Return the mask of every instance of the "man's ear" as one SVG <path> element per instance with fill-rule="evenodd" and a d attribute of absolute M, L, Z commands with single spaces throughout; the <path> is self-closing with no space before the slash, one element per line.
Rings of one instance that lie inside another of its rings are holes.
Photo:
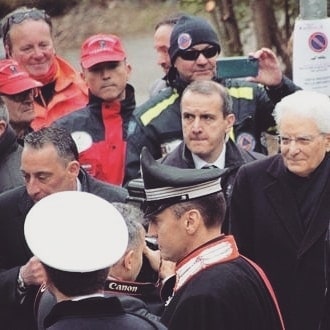
<path fill-rule="evenodd" d="M 233 114 L 229 114 L 225 117 L 226 125 L 226 133 L 228 134 L 232 128 L 234 124 L 235 120 L 235 115 Z"/>
<path fill-rule="evenodd" d="M 196 209 L 192 209 L 188 211 L 187 211 L 184 216 L 185 216 L 185 224 L 187 233 L 191 235 L 195 233 L 198 229 L 201 224 L 202 219 L 201 216 L 200 212 Z"/>
<path fill-rule="evenodd" d="M 8 125 L 4 120 L 0 120 L 0 136 L 1 136 L 5 133 L 7 125 Z"/>
<path fill-rule="evenodd" d="M 81 68 L 80 75 L 82 79 L 86 82 L 86 70 L 88 69 L 83 68 L 82 64 L 80 64 Z"/>
<path fill-rule="evenodd" d="M 325 134 L 326 144 L 326 151 L 329 152 L 330 150 L 330 134 Z"/>
<path fill-rule="evenodd" d="M 133 258 L 135 252 L 133 251 L 135 250 L 130 250 L 127 252 L 126 253 L 124 257 L 124 265 L 125 269 L 129 270 L 130 271 L 132 270 L 132 266 L 134 261 Z"/>
<path fill-rule="evenodd" d="M 6 58 L 8 59 L 11 58 L 11 54 L 10 49 L 7 43 L 4 47 L 5 49 Z"/>
<path fill-rule="evenodd" d="M 74 160 L 75 161 L 71 161 L 68 165 L 68 169 L 69 173 L 76 177 L 78 177 L 79 172 L 80 168 L 80 165 L 78 161 Z"/>
<path fill-rule="evenodd" d="M 128 78 L 131 76 L 132 70 L 132 66 L 128 63 L 127 62 L 126 67 Z"/>

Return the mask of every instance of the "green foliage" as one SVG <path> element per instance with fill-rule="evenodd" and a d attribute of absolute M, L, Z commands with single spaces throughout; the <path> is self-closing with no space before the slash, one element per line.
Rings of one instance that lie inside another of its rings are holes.
<path fill-rule="evenodd" d="M 205 0 L 180 0 L 180 6 L 182 9 L 184 11 L 192 14 L 195 15 L 204 11 Z"/>

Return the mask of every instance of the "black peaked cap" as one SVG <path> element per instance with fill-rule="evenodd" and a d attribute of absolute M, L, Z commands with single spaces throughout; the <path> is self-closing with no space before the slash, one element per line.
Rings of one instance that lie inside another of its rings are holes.
<path fill-rule="evenodd" d="M 221 191 L 221 176 L 229 171 L 225 169 L 214 168 L 210 169 L 184 169 L 162 164 L 155 160 L 146 147 L 141 150 L 141 172 L 144 185 L 147 209 L 145 212 L 148 216 L 152 213 L 159 212 L 166 207 L 172 204 L 212 194 Z"/>

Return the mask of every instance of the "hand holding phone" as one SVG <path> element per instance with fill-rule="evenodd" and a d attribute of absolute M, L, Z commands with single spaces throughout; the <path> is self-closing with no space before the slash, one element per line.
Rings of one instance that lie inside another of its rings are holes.
<path fill-rule="evenodd" d="M 248 56 L 240 56 L 236 57 L 227 57 L 219 58 L 216 63 L 216 68 L 217 78 L 233 78 L 250 77 L 250 76 L 254 77 L 258 75 L 259 66 L 259 62 L 257 58 L 252 57 Z"/>

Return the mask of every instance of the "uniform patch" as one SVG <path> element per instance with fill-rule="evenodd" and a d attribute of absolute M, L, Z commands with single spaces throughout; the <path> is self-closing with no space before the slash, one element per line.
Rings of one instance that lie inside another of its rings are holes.
<path fill-rule="evenodd" d="M 71 135 L 77 146 L 78 152 L 80 153 L 88 149 L 92 146 L 93 142 L 93 140 L 90 134 L 84 131 L 76 131 L 71 133 Z"/>
<path fill-rule="evenodd" d="M 181 33 L 178 38 L 178 45 L 179 49 L 184 50 L 188 49 L 191 45 L 192 44 L 192 40 L 191 36 L 187 33 Z"/>
<path fill-rule="evenodd" d="M 236 139 L 236 142 L 239 146 L 248 151 L 253 151 L 256 145 L 256 143 L 255 138 L 250 134 L 246 133 L 242 133 L 238 135 Z"/>

